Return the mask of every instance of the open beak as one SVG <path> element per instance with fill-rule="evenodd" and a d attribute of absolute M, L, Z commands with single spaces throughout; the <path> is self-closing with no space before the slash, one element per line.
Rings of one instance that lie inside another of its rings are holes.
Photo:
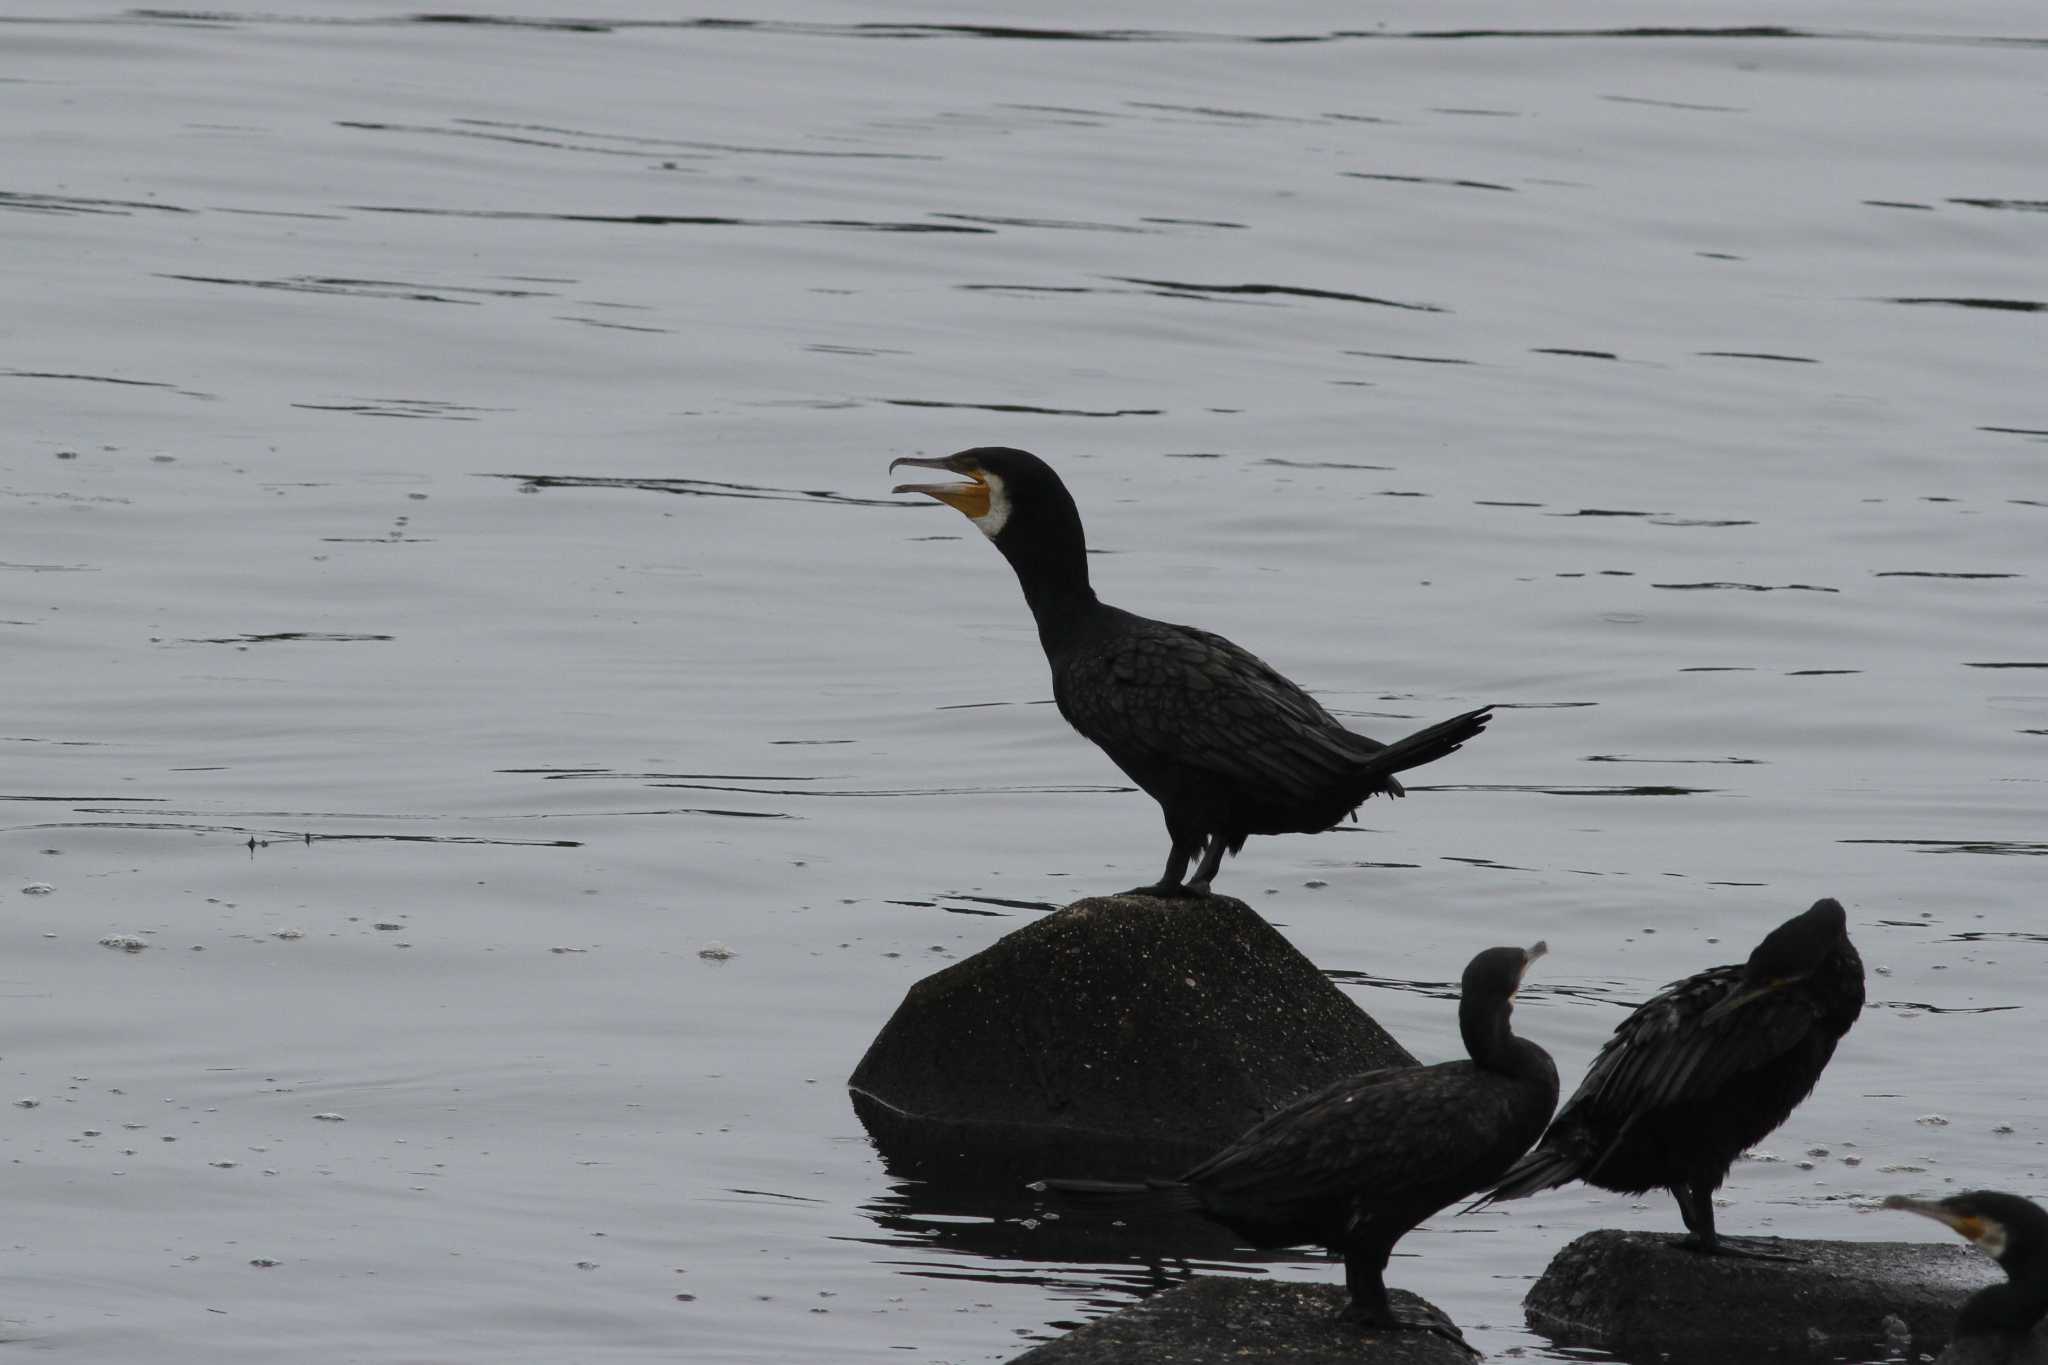
<path fill-rule="evenodd" d="M 1935 1201 L 1923 1200 L 1901 1195 L 1890 1195 L 1883 1202 L 1883 1208 L 1912 1212 L 1939 1221 L 1973 1244 L 1985 1245 L 1990 1240 L 2002 1241 L 2002 1229 L 1992 1221 L 1979 1216 L 1960 1213 Z"/>
<path fill-rule="evenodd" d="M 1524 950 L 1525 958 L 1521 975 L 1517 981 L 1517 990 L 1519 990 L 1522 980 L 1535 961 L 1548 953 L 1547 941 L 1540 941 Z"/>
<path fill-rule="evenodd" d="M 973 520 L 982 517 L 989 512 L 991 501 L 990 489 L 978 470 L 959 461 L 959 457 L 929 458 L 900 457 L 889 465 L 892 472 L 900 465 L 938 469 L 966 476 L 969 482 L 936 484 L 897 484 L 892 492 L 922 494 L 954 507 Z"/>

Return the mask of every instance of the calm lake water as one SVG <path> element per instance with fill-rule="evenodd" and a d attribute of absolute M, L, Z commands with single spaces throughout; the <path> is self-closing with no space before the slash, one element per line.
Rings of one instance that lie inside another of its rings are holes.
<path fill-rule="evenodd" d="M 2 21 L 0 633 L 8 661 L 0 788 L 8 1226 L 0 1333 L 55 1361 L 995 1361 L 1197 1266 L 1337 1281 L 1326 1259 L 1112 1244 L 890 1177 L 848 1108 L 843 1080 L 910 983 L 1068 900 L 1155 877 L 1164 847 L 1155 807 L 1052 713 L 1043 659 L 1008 568 L 953 511 L 888 495 L 890 458 L 1000 442 L 1045 454 L 1078 495 L 1109 601 L 1236 637 L 1381 737 L 1486 701 L 1503 707 L 1490 733 L 1341 834 L 1256 840 L 1222 875 L 1420 1056 L 1458 1052 L 1448 984 L 1479 947 L 1550 940 L 1517 1020 L 1574 1082 L 1625 1008 L 1830 893 L 1848 904 L 1874 1001 L 1812 1099 L 1723 1190 L 1730 1232 L 1931 1240 L 1941 1231 L 1866 1203 L 1980 1185 L 2048 1195 L 2039 1043 L 2048 819 L 2048 26 L 2032 4 L 1820 4 L 1724 14 L 1781 29 L 1628 32 L 1677 14 L 1648 4 L 1029 6 L 798 1 L 696 18 L 647 0 L 523 1 L 434 22 L 370 0 L 281 0 L 250 12 L 141 12 L 32 0 Z M 1673 1206 L 1574 1188 L 1417 1232 L 1389 1276 L 1450 1310 L 1483 1349 L 1559 1358 L 1521 1325 L 1520 1296 L 1559 1245 L 1591 1227 L 1677 1228 Z"/>

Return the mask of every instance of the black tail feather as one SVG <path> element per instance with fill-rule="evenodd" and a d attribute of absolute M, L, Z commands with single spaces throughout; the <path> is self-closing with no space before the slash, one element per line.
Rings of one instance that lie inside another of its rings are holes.
<path fill-rule="evenodd" d="M 1546 1143 L 1526 1154 L 1486 1192 L 1466 1206 L 1463 1212 L 1471 1212 L 1495 1202 L 1521 1198 L 1580 1179 L 1585 1170 L 1581 1154 Z"/>
<path fill-rule="evenodd" d="M 1366 765 L 1367 776 L 1385 779 L 1398 795 L 1400 785 L 1391 781 L 1394 774 L 1432 762 L 1458 750 L 1463 743 L 1483 733 L 1491 718 L 1491 706 L 1475 709 L 1430 726 L 1398 740 L 1371 756 Z"/>

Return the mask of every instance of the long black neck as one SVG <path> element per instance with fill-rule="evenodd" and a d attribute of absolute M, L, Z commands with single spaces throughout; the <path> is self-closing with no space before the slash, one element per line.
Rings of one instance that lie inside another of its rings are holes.
<path fill-rule="evenodd" d="M 1967 1301 L 1959 1314 L 1955 1330 L 1958 1338 L 1974 1335 L 2018 1333 L 2029 1330 L 2048 1313 L 2048 1249 L 2007 1263 L 2008 1282 L 1986 1288 Z"/>
<path fill-rule="evenodd" d="M 1460 999 L 1460 1030 L 1467 1050 L 1473 1061 L 1481 1068 L 1513 1076 L 1536 1074 L 1553 1067 L 1548 1054 L 1535 1043 L 1516 1037 L 1511 1028 L 1511 996 L 1487 999 Z"/>
<path fill-rule="evenodd" d="M 1089 582 L 1085 537 L 1078 511 L 1062 489 L 1059 496 L 1029 510 L 1022 525 L 1016 518 L 994 539 L 997 547 L 1013 566 L 1048 651 L 1099 603 Z"/>

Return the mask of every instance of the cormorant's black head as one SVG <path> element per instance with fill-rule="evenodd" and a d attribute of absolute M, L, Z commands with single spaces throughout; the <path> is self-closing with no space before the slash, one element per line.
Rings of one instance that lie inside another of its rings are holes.
<path fill-rule="evenodd" d="M 1913 1212 L 1942 1222 L 2004 1266 L 2048 1252 L 2048 1212 L 2023 1197 L 1995 1191 L 1973 1191 L 1937 1200 L 1924 1200 L 1898 1195 L 1886 1197 L 1883 1207 Z"/>
<path fill-rule="evenodd" d="M 1509 946 L 1489 948 L 1476 955 L 1465 969 L 1461 983 L 1461 1002 L 1497 1003 L 1510 1001 L 1518 989 L 1529 966 L 1548 951 L 1546 942 L 1539 942 L 1527 948 Z"/>
<path fill-rule="evenodd" d="M 1024 450 L 1002 447 L 978 447 L 935 459 L 905 457 L 892 461 L 891 470 L 901 465 L 941 469 L 966 476 L 968 483 L 896 485 L 897 493 L 921 493 L 957 508 L 992 540 L 1045 535 L 1047 527 L 1069 524 L 1078 533 L 1079 518 L 1071 497 L 1056 473 L 1043 460 Z"/>
<path fill-rule="evenodd" d="M 1846 913 L 1838 901 L 1824 897 L 1803 913 L 1784 922 L 1768 934 L 1753 951 L 1744 966 L 1740 988 L 1709 1010 L 1702 1018 L 1703 1024 L 1712 1022 L 1769 993 L 1807 980 L 1823 967 L 1830 955 L 1848 943 Z"/>
<path fill-rule="evenodd" d="M 965 483 L 897 485 L 895 492 L 924 494 L 961 510 L 990 539 L 1013 566 L 1045 639 L 1071 627 L 1095 599 L 1089 581 L 1084 532 L 1077 508 L 1061 480 L 1045 462 L 1025 451 L 1002 447 L 978 447 L 939 459 L 899 458 L 890 464 L 942 469 L 966 476 Z"/>

